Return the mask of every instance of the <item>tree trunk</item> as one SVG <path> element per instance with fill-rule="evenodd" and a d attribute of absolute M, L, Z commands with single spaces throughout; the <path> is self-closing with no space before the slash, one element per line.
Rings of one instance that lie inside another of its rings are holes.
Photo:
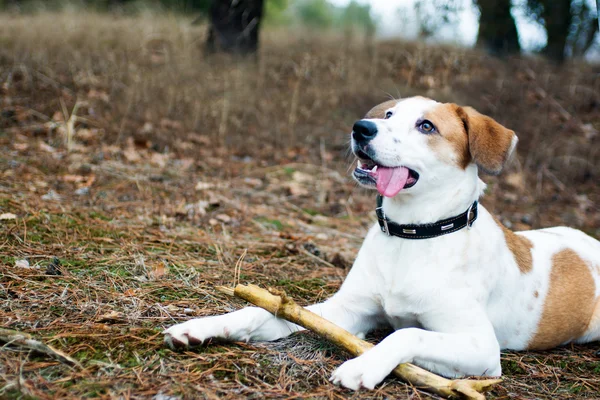
<path fill-rule="evenodd" d="M 542 16 L 547 34 L 547 44 L 542 52 L 549 58 L 559 62 L 565 61 L 565 49 L 570 30 L 572 20 L 571 7 L 571 0 L 542 0 L 543 7 Z"/>
<path fill-rule="evenodd" d="M 264 0 L 213 0 L 210 10 L 210 23 L 206 45 L 206 50 L 211 53 L 222 51 L 234 54 L 239 54 L 243 55 L 257 52 L 259 41 L 259 28 L 262 17 Z"/>
<path fill-rule="evenodd" d="M 488 52 L 496 56 L 516 53 L 520 52 L 519 38 L 515 21 L 511 13 L 511 0 L 477 0 L 477 5 L 480 11 L 479 28 L 476 46 L 483 48 Z"/>

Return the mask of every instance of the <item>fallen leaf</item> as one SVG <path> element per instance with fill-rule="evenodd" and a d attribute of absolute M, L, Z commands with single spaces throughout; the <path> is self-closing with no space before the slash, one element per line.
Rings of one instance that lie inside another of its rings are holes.
<path fill-rule="evenodd" d="M 153 153 L 151 156 L 150 160 L 151 164 L 152 164 L 159 167 L 159 168 L 163 168 L 166 166 L 169 156 L 164 154 L 158 153 Z"/>
<path fill-rule="evenodd" d="M 63 182 L 76 183 L 86 180 L 86 177 L 79 175 L 73 175 L 67 174 L 62 177 Z"/>
<path fill-rule="evenodd" d="M 154 132 L 154 128 L 153 124 L 149 122 L 145 122 L 141 130 L 141 132 L 146 134 L 150 134 Z"/>
<path fill-rule="evenodd" d="M 41 150 L 45 151 L 49 153 L 53 153 L 57 150 L 55 148 L 43 142 L 40 142 L 39 145 L 40 150 Z"/>
<path fill-rule="evenodd" d="M 297 182 L 302 183 L 307 183 L 312 182 L 315 180 L 315 176 L 313 175 L 298 171 L 294 171 L 292 175 L 292 179 Z"/>
<path fill-rule="evenodd" d="M 195 189 L 195 190 L 200 191 L 214 188 L 214 184 L 206 182 L 202 182 L 200 181 L 196 184 Z"/>
<path fill-rule="evenodd" d="M 218 214 L 215 218 L 225 223 L 227 223 L 231 222 L 231 217 L 226 214 Z"/>
<path fill-rule="evenodd" d="M 175 313 L 180 311 L 179 307 L 176 306 L 172 304 L 165 306 L 165 309 L 170 312 Z"/>
<path fill-rule="evenodd" d="M 287 188 L 289 192 L 292 196 L 305 196 L 309 194 L 310 192 L 303 185 L 298 182 L 294 181 L 290 182 L 286 182 L 283 186 Z"/>
<path fill-rule="evenodd" d="M 111 321 L 115 322 L 124 320 L 124 314 L 116 311 L 112 311 L 110 312 L 98 317 L 96 321 L 99 322 L 111 322 Z"/>
<path fill-rule="evenodd" d="M 86 181 L 83 185 L 83 187 L 87 187 L 88 188 L 95 182 L 96 176 L 93 174 L 89 176 Z"/>
<path fill-rule="evenodd" d="M 264 182 L 260 179 L 256 178 L 245 178 L 244 181 L 246 183 L 253 187 L 258 187 L 262 185 L 263 183 Z"/>
<path fill-rule="evenodd" d="M 88 98 L 93 99 L 97 99 L 107 103 L 110 101 L 109 95 L 106 92 L 93 89 L 90 89 L 88 93 Z"/>
<path fill-rule="evenodd" d="M 160 127 L 166 130 L 174 130 L 178 131 L 182 130 L 183 126 L 181 122 L 164 118 L 160 121 Z"/>
<path fill-rule="evenodd" d="M 95 129 L 90 129 L 82 128 L 77 130 L 77 137 L 84 140 L 89 140 L 93 138 L 97 135 L 97 130 Z"/>
<path fill-rule="evenodd" d="M 189 141 L 190 140 L 198 144 L 205 145 L 210 145 L 212 141 L 211 141 L 210 137 L 209 137 L 205 135 L 201 135 L 193 132 L 188 134 Z"/>
<path fill-rule="evenodd" d="M 161 261 L 151 266 L 151 270 L 150 273 L 153 278 L 156 279 L 160 278 L 166 274 L 166 272 L 165 263 Z"/>
<path fill-rule="evenodd" d="M 141 158 L 138 152 L 134 147 L 129 147 L 123 151 L 123 154 L 127 161 L 132 162 L 138 162 L 142 159 Z"/>
<path fill-rule="evenodd" d="M 62 112 L 58 111 L 57 111 L 53 114 L 52 119 L 54 121 L 64 121 L 64 116 Z"/>

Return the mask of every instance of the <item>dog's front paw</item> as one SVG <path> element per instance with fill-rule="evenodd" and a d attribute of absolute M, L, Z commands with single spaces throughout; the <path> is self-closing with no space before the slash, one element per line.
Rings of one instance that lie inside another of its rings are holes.
<path fill-rule="evenodd" d="M 364 355 L 345 362 L 333 372 L 330 381 L 337 384 L 353 390 L 358 390 L 363 387 L 371 390 L 385 378 L 391 371 L 384 367 L 380 364 L 368 359 Z"/>
<path fill-rule="evenodd" d="M 219 337 L 228 337 L 228 332 L 224 327 L 220 327 L 215 318 L 209 317 L 190 320 L 180 324 L 175 325 L 163 331 L 165 343 L 172 349 L 179 348 L 186 348 L 192 346 L 200 345 L 210 338 Z"/>

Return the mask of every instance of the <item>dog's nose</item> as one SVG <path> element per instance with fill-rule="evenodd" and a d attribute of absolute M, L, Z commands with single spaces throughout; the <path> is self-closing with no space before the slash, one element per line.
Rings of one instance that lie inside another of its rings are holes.
<path fill-rule="evenodd" d="M 367 141 L 371 140 L 376 136 L 378 131 L 376 124 L 370 121 L 366 120 L 359 120 L 354 124 L 353 128 L 353 132 L 352 134 L 354 139 L 358 141 Z"/>

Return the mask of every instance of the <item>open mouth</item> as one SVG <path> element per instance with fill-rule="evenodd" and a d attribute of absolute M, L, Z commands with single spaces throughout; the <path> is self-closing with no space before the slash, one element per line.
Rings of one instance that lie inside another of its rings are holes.
<path fill-rule="evenodd" d="M 361 184 L 365 186 L 375 186 L 380 194 L 387 197 L 392 197 L 396 195 L 401 191 L 412 187 L 416 184 L 419 178 L 419 174 L 415 171 L 409 168 L 401 166 L 397 167 L 386 167 L 378 164 L 374 161 L 370 159 L 359 159 L 357 167 L 353 173 L 354 178 Z"/>

